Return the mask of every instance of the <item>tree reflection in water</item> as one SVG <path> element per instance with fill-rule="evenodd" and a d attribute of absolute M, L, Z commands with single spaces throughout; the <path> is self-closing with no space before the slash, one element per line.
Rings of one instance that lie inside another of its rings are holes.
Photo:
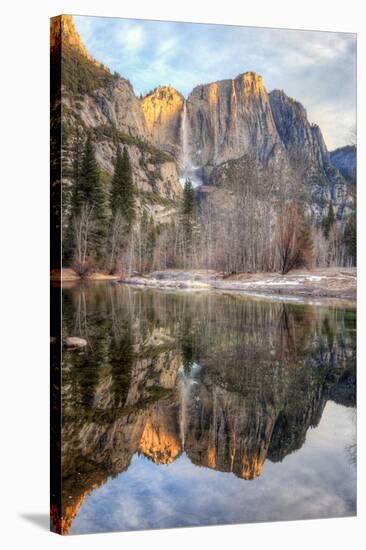
<path fill-rule="evenodd" d="M 133 456 L 139 452 L 158 464 L 170 464 L 184 452 L 193 464 L 224 472 L 232 472 L 240 479 L 251 480 L 261 475 L 265 459 L 276 463 L 303 446 L 309 428 L 318 425 L 328 399 L 349 407 L 355 407 L 355 360 L 356 348 L 355 311 L 351 309 L 292 304 L 209 293 L 192 294 L 133 289 L 122 285 L 98 283 L 63 289 L 63 330 L 65 336 L 76 335 L 87 339 L 89 345 L 84 349 L 63 352 L 62 383 L 62 509 L 54 513 L 54 520 L 60 523 L 64 533 L 68 532 L 86 495 L 110 478 L 128 469 Z M 350 447 L 350 456 L 355 457 L 354 447 Z"/>

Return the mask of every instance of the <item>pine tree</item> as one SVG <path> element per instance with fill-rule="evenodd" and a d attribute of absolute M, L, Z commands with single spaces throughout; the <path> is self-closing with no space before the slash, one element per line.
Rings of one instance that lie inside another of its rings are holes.
<path fill-rule="evenodd" d="M 73 151 L 71 143 L 71 139 L 70 133 L 66 125 L 62 125 L 61 144 L 62 142 L 61 151 L 61 158 L 62 180 L 62 210 L 63 224 L 67 223 L 67 219 L 69 214 L 71 200 L 72 194 L 70 183 L 70 178 L 72 181 L 72 170 L 71 166 L 70 157 L 73 158 Z"/>
<path fill-rule="evenodd" d="M 119 146 L 118 148 L 114 172 L 111 187 L 111 204 L 112 216 L 114 217 L 119 210 L 126 221 L 128 226 L 131 226 L 135 218 L 135 192 L 133 182 L 132 169 L 127 148 L 125 146 L 122 155 Z"/>
<path fill-rule="evenodd" d="M 72 244 L 73 240 L 71 224 L 72 224 L 71 215 L 72 187 L 73 189 L 72 169 L 73 149 L 71 141 L 70 131 L 66 125 L 62 125 L 61 138 L 61 164 L 62 176 L 61 193 L 62 219 L 62 257 L 63 263 L 68 263 L 72 258 Z"/>
<path fill-rule="evenodd" d="M 323 219 L 322 223 L 322 227 L 324 235 L 328 240 L 329 236 L 329 235 L 332 228 L 335 222 L 336 221 L 332 203 L 331 201 L 330 203 L 327 216 Z"/>
<path fill-rule="evenodd" d="M 299 247 L 300 249 L 299 266 L 304 266 L 308 268 L 312 268 L 314 264 L 314 249 L 313 234 L 310 222 L 302 211 L 302 216 L 299 234 Z"/>
<path fill-rule="evenodd" d="M 157 235 L 156 232 L 156 228 L 152 217 L 150 217 L 150 218 L 147 230 L 146 245 L 146 251 L 149 268 L 151 267 L 153 260 L 154 255 L 154 251 L 156 244 Z"/>
<path fill-rule="evenodd" d="M 185 181 L 183 192 L 182 210 L 181 221 L 183 229 L 185 240 L 189 243 L 191 242 L 192 236 L 193 227 L 196 215 L 195 200 L 195 196 L 193 187 L 190 178 Z"/>
<path fill-rule="evenodd" d="M 75 138 L 73 144 L 71 153 L 72 157 L 70 173 L 71 177 L 74 190 L 79 188 L 81 171 L 82 151 L 83 142 L 82 144 L 82 138 L 79 126 L 77 126 Z"/>
<path fill-rule="evenodd" d="M 153 262 L 155 246 L 156 246 L 157 232 L 152 216 L 148 217 L 146 210 L 144 210 L 141 217 L 140 226 L 140 255 L 141 271 L 150 270 Z"/>
<path fill-rule="evenodd" d="M 356 265 L 357 257 L 357 232 L 356 215 L 353 213 L 348 216 L 345 227 L 344 234 L 344 241 L 349 258 L 352 265 Z"/>
<path fill-rule="evenodd" d="M 87 139 L 81 155 L 81 140 L 77 139 L 74 145 L 74 156 L 72 169 L 73 181 L 73 190 L 71 216 L 73 220 L 77 219 L 81 214 L 83 209 L 87 208 L 90 213 L 92 228 L 88 235 L 89 241 L 89 255 L 94 256 L 98 261 L 102 258 L 104 251 L 107 226 L 105 190 L 100 179 L 100 173 L 91 136 L 90 134 Z"/>
<path fill-rule="evenodd" d="M 87 202 L 97 209 L 100 205 L 100 200 L 102 196 L 100 177 L 99 168 L 95 156 L 94 148 L 90 135 L 85 144 L 80 168 L 79 181 L 78 185 L 76 186 L 75 203 L 77 206 Z"/>
<path fill-rule="evenodd" d="M 83 141 L 80 129 L 78 125 L 71 144 L 70 143 L 71 139 L 69 133 L 65 127 L 62 134 L 63 139 L 68 140 L 69 146 L 67 149 L 67 164 L 65 159 L 65 162 L 63 166 L 63 177 L 70 180 L 71 185 L 68 189 L 69 195 L 65 202 L 63 202 L 64 207 L 67 212 L 64 217 L 65 237 L 63 244 L 64 258 L 67 262 L 72 259 L 73 235 L 73 229 L 72 225 L 74 216 L 77 215 L 76 206 L 77 201 L 76 197 L 79 189 L 81 168 Z M 66 189 L 66 184 L 62 187 Z"/>
<path fill-rule="evenodd" d="M 112 217 L 114 218 L 119 208 L 121 208 L 121 183 L 123 180 L 123 164 L 121 151 L 119 146 L 117 152 L 114 169 L 113 178 L 112 176 L 111 186 L 110 205 L 112 213 Z"/>
<path fill-rule="evenodd" d="M 183 212 L 183 216 L 189 220 L 193 220 L 195 213 L 195 196 L 194 191 L 191 180 L 187 179 L 184 184 L 183 197 L 183 206 L 182 210 Z"/>
<path fill-rule="evenodd" d="M 185 182 L 183 192 L 183 197 L 181 211 L 180 223 L 182 228 L 182 254 L 184 266 L 186 267 L 186 261 L 190 259 L 191 255 L 193 240 L 193 235 L 196 219 L 196 202 L 195 195 L 191 180 L 187 179 Z"/>

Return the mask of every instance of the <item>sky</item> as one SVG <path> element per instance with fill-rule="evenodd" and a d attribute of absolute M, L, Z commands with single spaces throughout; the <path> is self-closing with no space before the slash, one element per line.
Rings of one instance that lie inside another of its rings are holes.
<path fill-rule="evenodd" d="M 356 35 L 348 33 L 288 30 L 264 28 L 136 20 L 81 16 L 74 16 L 74 22 L 83 42 L 92 56 L 131 82 L 137 95 L 147 92 L 160 85 L 171 85 L 186 97 L 196 85 L 233 77 L 250 70 L 262 75 L 267 92 L 281 88 L 286 94 L 302 103 L 306 109 L 310 122 L 319 124 L 329 151 L 355 140 L 356 118 Z"/>

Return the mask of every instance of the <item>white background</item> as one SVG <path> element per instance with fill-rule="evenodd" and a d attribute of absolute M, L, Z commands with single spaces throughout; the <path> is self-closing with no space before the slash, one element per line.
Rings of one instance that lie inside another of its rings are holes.
<path fill-rule="evenodd" d="M 361 13 L 364 2 L 353 0 L 275 0 L 269 1 L 199 0 L 136 0 L 125 3 L 109 0 L 64 0 L 21 2 L 17 0 L 6 0 L 2 3 L 0 41 L 1 62 L 0 67 L 0 132 L 2 160 L 0 166 L 0 243 L 1 279 L 0 292 L 1 322 L 0 359 L 0 417 L 1 421 L 0 516 L 1 521 L 0 542 L 2 548 L 95 548 L 158 548 L 223 548 L 233 545 L 250 548 L 314 548 L 329 547 L 333 549 L 359 548 L 365 544 L 365 469 L 364 406 L 362 400 L 366 390 L 365 377 L 365 271 L 365 188 L 365 128 L 365 69 L 366 17 Z M 62 13 L 119 16 L 174 20 L 358 32 L 358 109 L 359 131 L 358 140 L 359 162 L 358 190 L 359 238 L 359 301 L 358 324 L 359 350 L 358 373 L 359 401 L 358 431 L 359 435 L 359 493 L 358 518 L 161 531 L 66 537 L 50 534 L 47 529 L 49 478 L 49 454 L 48 433 L 49 427 L 48 288 L 49 114 L 49 17 Z"/>

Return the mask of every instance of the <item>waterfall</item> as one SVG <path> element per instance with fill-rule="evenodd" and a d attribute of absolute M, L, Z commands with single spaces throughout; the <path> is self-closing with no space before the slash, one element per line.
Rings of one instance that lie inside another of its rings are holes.
<path fill-rule="evenodd" d="M 193 187 L 196 187 L 202 184 L 202 180 L 199 174 L 200 168 L 193 165 L 191 158 L 189 140 L 189 121 L 187 113 L 187 100 L 184 99 L 183 103 L 183 107 L 181 127 L 182 158 L 181 161 L 181 176 L 179 180 L 183 187 L 185 182 L 189 178 L 192 182 Z"/>

